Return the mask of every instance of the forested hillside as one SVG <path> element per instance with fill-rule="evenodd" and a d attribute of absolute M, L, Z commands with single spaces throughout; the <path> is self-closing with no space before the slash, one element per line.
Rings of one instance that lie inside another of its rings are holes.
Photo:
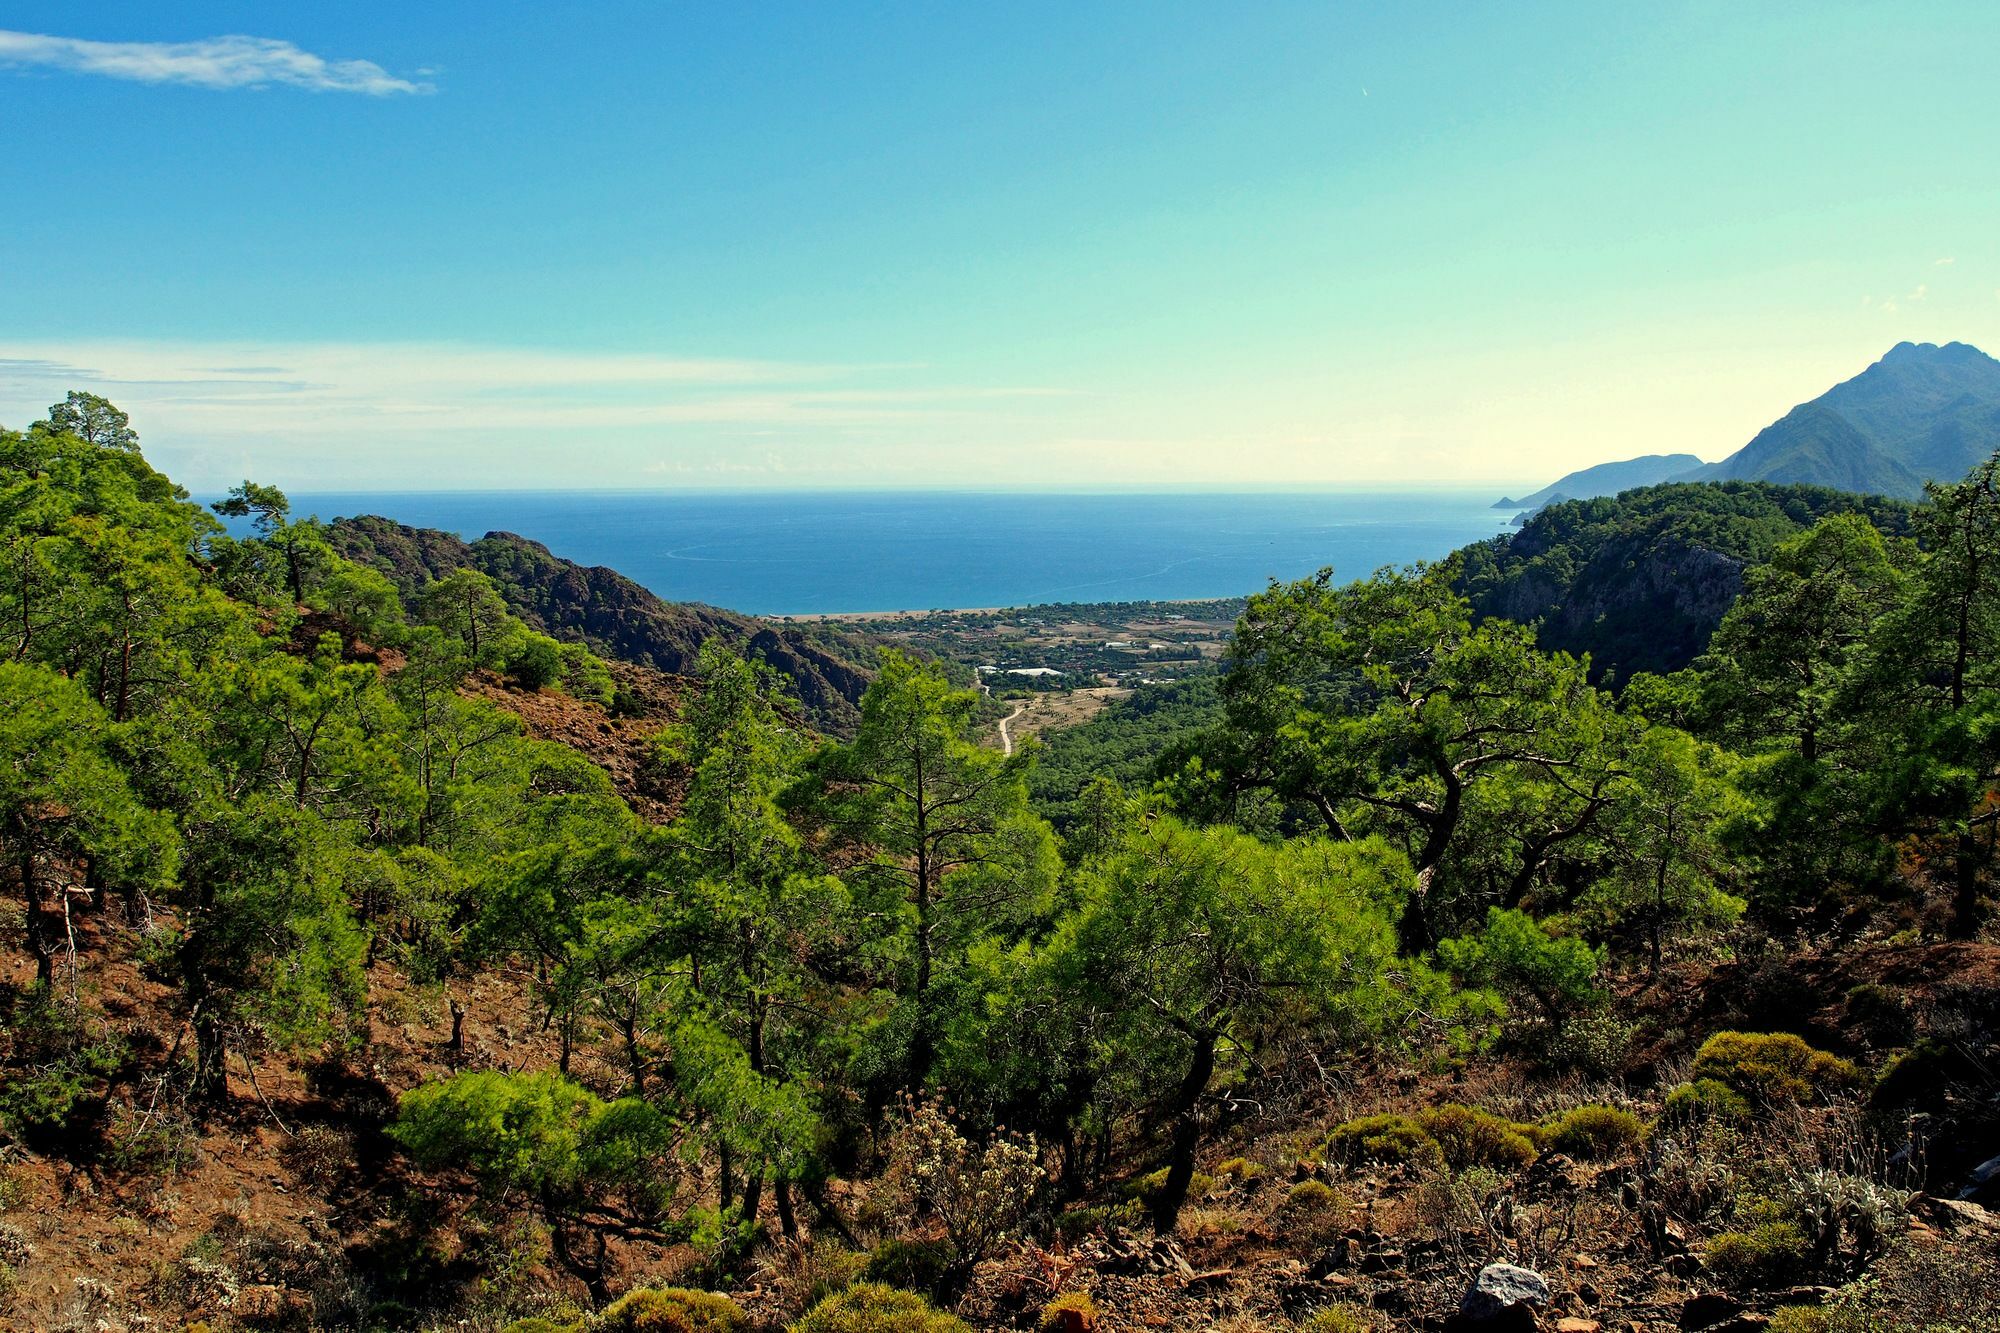
<path fill-rule="evenodd" d="M 1118 706 L 1178 736 L 1156 781 L 1111 747 L 1063 757 L 1086 782 L 1057 830 L 1035 810 L 1035 747 L 1007 756 L 977 742 L 978 699 L 935 663 L 884 652 L 844 738 L 803 728 L 777 674 L 713 640 L 635 722 L 602 660 L 524 624 L 483 569 L 425 564 L 388 576 L 346 559 L 274 489 L 247 482 L 215 508 L 254 525 L 237 538 L 145 461 L 129 421 L 103 399 L 77 393 L 24 432 L 0 431 L 0 1187 L 0 1319 L 16 1330 L 256 1329 L 935 1333 L 972 1329 L 1594 1329 L 1965 1330 L 2000 1322 L 2000 950 L 1990 940 L 2000 789 L 2000 459 L 1909 509 L 1801 490 L 1671 488 L 1550 511 L 1538 554 L 1274 586 L 1250 598 L 1220 674 Z M 1677 545 L 1755 563 L 1692 663 L 1606 692 L 1578 658 L 1473 600 L 1546 578 L 1524 611 L 1606 586 L 1562 562 L 1564 533 L 1644 562 Z M 641 816 L 580 745 L 593 718 L 673 793 Z"/>
<path fill-rule="evenodd" d="M 1816 487 L 1726 482 L 1654 486 L 1611 497 L 1554 504 L 1529 518 L 1522 529 L 1460 552 L 1456 583 L 1479 614 L 1537 626 L 1540 647 L 1590 657 L 1594 679 L 1621 681 L 1638 672 L 1676 671 L 1694 660 L 1739 594 L 1747 567 L 1767 561 L 1782 542 L 1831 514 L 1859 513 L 1891 539 L 1909 532 L 1909 509 L 1898 501 Z"/>
<path fill-rule="evenodd" d="M 533 628 L 567 642 L 581 643 L 604 656 L 682 675 L 692 671 L 703 643 L 718 638 L 787 678 L 791 694 L 822 729 L 843 733 L 854 725 L 859 700 L 873 674 L 874 646 L 863 638 L 831 627 L 775 626 L 736 613 L 698 604 L 668 603 L 616 571 L 558 559 L 542 544 L 511 533 L 490 533 L 470 544 L 445 531 L 412 528 L 373 515 L 339 519 L 326 526 L 327 543 L 345 559 L 382 570 L 405 597 L 413 596 L 429 582 L 459 570 L 476 570 L 490 578 L 512 612 Z"/>

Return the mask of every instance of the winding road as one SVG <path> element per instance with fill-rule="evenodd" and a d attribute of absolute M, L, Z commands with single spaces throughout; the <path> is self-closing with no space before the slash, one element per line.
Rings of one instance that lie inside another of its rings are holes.
<path fill-rule="evenodd" d="M 1011 756 L 1014 750 L 1014 744 L 1009 725 L 1026 711 L 1026 704 L 1017 704 L 1013 712 L 999 722 L 999 733 L 1002 741 L 1003 755 Z"/>

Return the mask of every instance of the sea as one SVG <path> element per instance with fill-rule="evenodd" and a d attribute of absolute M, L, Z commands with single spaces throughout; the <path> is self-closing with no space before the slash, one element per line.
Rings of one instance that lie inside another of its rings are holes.
<path fill-rule="evenodd" d="M 450 492 L 293 495 L 293 513 L 324 518 L 373 513 L 413 526 L 443 529 L 471 540 L 496 530 L 539 540 L 560 558 L 617 569 L 668 601 L 694 601 L 761 616 L 1005 607 L 1050 603 L 1201 599 L 1238 596 L 1330 566 L 1342 582 L 1381 568 L 1434 559 L 1505 530 L 1514 512 L 1493 509 L 1494 491 L 1437 490 L 1418 492 L 1354 492 L 1087 494 L 907 492 L 858 493 Z"/>

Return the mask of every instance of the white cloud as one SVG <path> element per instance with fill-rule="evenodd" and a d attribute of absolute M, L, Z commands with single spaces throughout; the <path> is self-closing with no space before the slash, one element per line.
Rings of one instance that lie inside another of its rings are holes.
<path fill-rule="evenodd" d="M 1956 263 L 1955 257 L 1943 257 L 1936 260 L 1934 266 L 1948 266 Z"/>
<path fill-rule="evenodd" d="M 107 42 L 29 33 L 0 29 L 0 65 L 39 67 L 154 84 L 183 84 L 218 90 L 286 85 L 318 92 L 343 92 L 377 96 L 434 92 L 431 84 L 400 78 L 367 60 L 329 60 L 281 39 L 230 35 L 185 42 Z"/>
<path fill-rule="evenodd" d="M 1906 299 L 1912 303 L 1924 301 L 1928 292 L 1927 284 L 1918 284 L 1909 294 Z"/>

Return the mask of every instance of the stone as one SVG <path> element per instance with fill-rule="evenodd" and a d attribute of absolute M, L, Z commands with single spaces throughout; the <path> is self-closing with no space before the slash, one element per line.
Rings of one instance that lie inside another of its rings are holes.
<path fill-rule="evenodd" d="M 1745 1308 L 1741 1302 L 1722 1292 L 1703 1292 L 1690 1297 L 1682 1304 L 1679 1322 L 1680 1329 L 1689 1331 L 1710 1329 L 1741 1314 Z"/>
<path fill-rule="evenodd" d="M 1600 1322 L 1594 1319 L 1573 1316 L 1559 1319 L 1555 1326 L 1555 1333 L 1600 1333 L 1602 1326 Z"/>
<path fill-rule="evenodd" d="M 1511 1264 L 1495 1263 L 1483 1267 L 1462 1298 L 1459 1313 L 1453 1327 L 1466 1330 L 1493 1330 L 1532 1329 L 1536 1327 L 1535 1307 L 1545 1304 L 1550 1296 L 1549 1284 L 1540 1273 Z"/>
<path fill-rule="evenodd" d="M 1967 1178 L 1967 1183 L 1957 1196 L 1961 1200 L 1973 1200 L 1987 1197 L 2000 1191 L 2000 1156 L 1995 1156 L 1975 1167 Z"/>

